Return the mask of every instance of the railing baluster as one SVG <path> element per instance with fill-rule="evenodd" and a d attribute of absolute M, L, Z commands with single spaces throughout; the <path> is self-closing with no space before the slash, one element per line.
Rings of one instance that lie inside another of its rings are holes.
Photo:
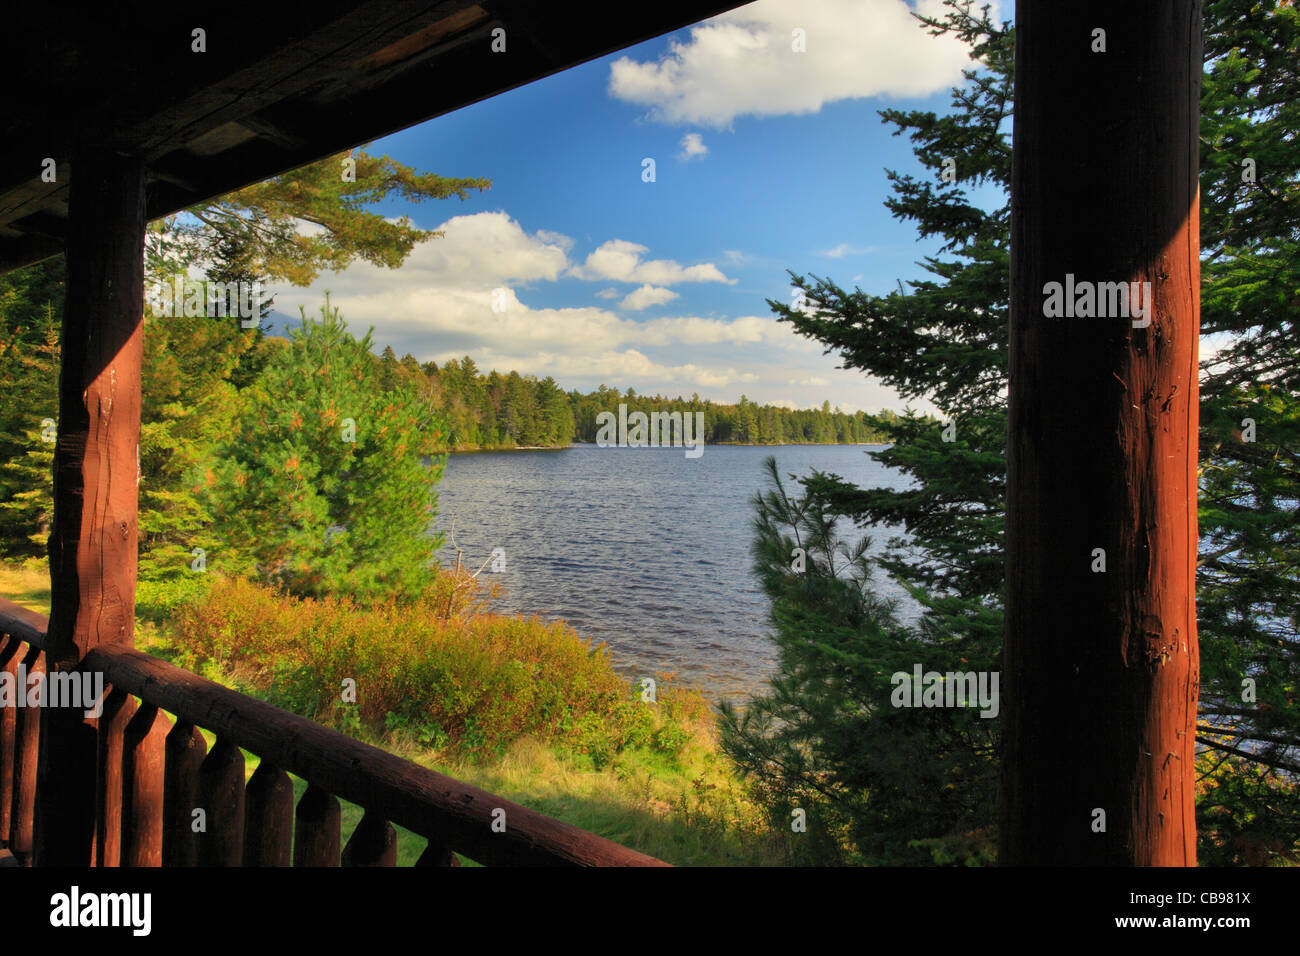
<path fill-rule="evenodd" d="M 205 867 L 239 867 L 243 857 L 244 797 L 245 787 L 245 762 L 242 752 L 227 738 L 219 736 L 217 742 L 200 767 L 198 782 L 199 806 L 205 810 L 206 831 L 198 835 L 198 865 Z"/>
<path fill-rule="evenodd" d="M 195 867 L 198 859 L 198 836 L 194 831 L 194 810 L 199 806 L 198 791 L 199 769 L 207 752 L 207 743 L 201 732 L 190 721 L 178 720 L 166 739 L 164 781 L 164 824 L 162 865 L 168 867 Z"/>
<path fill-rule="evenodd" d="M 11 839 L 9 848 L 20 865 L 30 865 L 33 848 L 33 830 L 39 742 L 40 709 L 25 706 L 17 709 L 15 724 L 15 748 L 14 785 L 11 815 Z M 44 651 L 32 644 L 21 663 L 29 680 L 33 674 L 46 672 Z M 14 691 L 26 695 L 27 687 L 17 685 Z"/>
<path fill-rule="evenodd" d="M 0 707 L 0 846 L 7 846 L 11 838 L 12 807 L 13 803 L 16 757 L 16 731 L 17 707 Z M 9 675 L 9 680 L 17 693 L 17 670 L 22 644 L 17 638 L 5 637 L 0 639 L 0 671 Z"/>
<path fill-rule="evenodd" d="M 430 838 L 425 849 L 417 860 L 416 867 L 456 867 L 461 866 L 458 856 L 440 842 Z"/>
<path fill-rule="evenodd" d="M 282 867 L 290 865 L 294 819 L 293 786 L 289 776 L 263 759 L 247 785 L 245 800 L 244 845 L 243 866 Z"/>
<path fill-rule="evenodd" d="M 156 867 L 161 865 L 162 853 L 163 787 L 165 741 L 172 721 L 154 705 L 142 703 L 127 725 L 123 735 L 121 830 L 120 864 L 129 867 Z"/>
<path fill-rule="evenodd" d="M 314 785 L 309 786 L 297 806 L 295 823 L 293 861 L 294 867 L 336 867 L 340 866 L 341 809 L 337 797 Z"/>
<path fill-rule="evenodd" d="M 119 867 L 121 862 L 124 741 L 126 728 L 137 710 L 135 699 L 123 691 L 112 689 L 107 694 L 98 723 L 98 745 L 96 795 L 95 865 L 99 867 Z"/>
<path fill-rule="evenodd" d="M 351 836 L 342 853 L 342 866 L 347 867 L 391 867 L 396 865 L 397 850 L 395 830 L 391 824 L 373 811 L 367 810 Z"/>

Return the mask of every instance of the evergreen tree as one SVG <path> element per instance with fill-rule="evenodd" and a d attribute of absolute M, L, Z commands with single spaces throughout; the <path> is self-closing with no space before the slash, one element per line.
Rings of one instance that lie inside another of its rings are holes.
<path fill-rule="evenodd" d="M 1202 329 L 1219 348 L 1202 361 L 1200 508 L 1201 555 L 1198 567 L 1198 622 L 1202 647 L 1201 725 L 1202 741 L 1213 747 L 1198 805 L 1198 827 L 1215 838 L 1202 841 L 1202 860 L 1213 863 L 1300 861 L 1300 795 L 1286 771 L 1300 772 L 1300 629 L 1296 596 L 1300 591 L 1300 360 L 1297 356 L 1297 322 L 1300 306 L 1300 9 L 1279 0 L 1210 0 L 1205 5 L 1205 69 L 1202 86 Z"/>
<path fill-rule="evenodd" d="M 18 454 L 0 464 L 0 480 L 10 489 L 0 501 L 0 514 L 3 518 L 6 553 L 14 556 L 35 557 L 45 553 L 53 518 L 53 469 L 55 426 L 53 418 L 47 418 L 43 427 L 30 429 L 25 433 L 26 445 Z"/>
<path fill-rule="evenodd" d="M 1300 804 L 1293 780 L 1276 775 L 1280 767 L 1295 767 L 1297 737 L 1297 545 L 1298 451 L 1295 337 L 1300 142 L 1296 141 L 1298 13 L 1289 3 L 1222 0 L 1206 5 L 1206 75 L 1203 91 L 1204 271 L 1203 328 L 1232 334 L 1227 347 L 1205 362 L 1202 408 L 1201 528 L 1204 548 L 1198 582 L 1204 699 L 1201 719 L 1232 728 L 1233 742 L 1203 734 L 1201 742 L 1238 751 L 1227 760 L 1217 751 L 1200 809 L 1220 836 L 1248 831 L 1279 855 L 1296 854 L 1300 819 L 1267 809 Z M 1010 130 L 1013 30 L 972 12 L 970 3 L 949 0 L 946 19 L 920 18 L 934 34 L 952 33 L 967 43 L 982 69 L 969 72 L 948 116 L 885 109 L 880 115 L 910 137 L 926 178 L 889 172 L 894 193 L 886 203 L 896 217 L 914 222 L 920 235 L 944 238 L 940 254 L 923 262 L 931 276 L 883 297 L 847 291 L 827 279 L 792 276 L 813 307 L 804 313 L 770 301 L 779 318 L 909 398 L 929 400 L 940 412 L 939 420 L 913 414 L 877 418 L 894 445 L 872 456 L 911 478 L 907 491 L 857 488 L 831 474 L 802 478 L 807 502 L 865 525 L 903 526 L 910 538 L 896 541 L 880 565 L 907 588 L 924 609 L 914 633 L 924 638 L 925 662 L 957 653 L 967 668 L 996 670 L 1002 630 L 1008 292 Z M 931 845 L 940 859 L 961 843 L 961 828 L 983 833 L 993 821 L 991 802 L 971 817 L 929 818 Z M 886 737 L 868 731 L 815 769 L 828 773 L 872 755 Z M 773 745 L 772 740 L 733 720 L 724 740 L 739 760 Z M 1255 184 L 1242 183 L 1242 158 L 1266 159 L 1267 178 Z M 966 784 L 985 791 L 993 763 L 962 763 L 978 777 Z M 1250 676 L 1260 688 L 1259 707 L 1244 706 L 1241 681 Z M 1209 846 L 1205 859 L 1240 859 L 1239 849 Z M 994 740 L 968 740 L 970 754 L 992 754 Z M 820 706 L 815 688 L 786 708 Z M 974 188 L 993 186 L 996 201 L 977 201 Z M 956 181 L 943 177 L 946 159 L 956 159 Z M 1255 421 L 1256 441 L 1246 440 L 1244 418 Z M 873 818 L 869 795 L 862 815 Z"/>
<path fill-rule="evenodd" d="M 142 398 L 140 447 L 139 532 L 139 576 L 142 583 L 173 582 L 196 573 L 196 548 L 204 552 L 201 567 L 206 568 L 208 554 L 220 549 L 213 535 L 212 518 L 201 491 L 211 475 L 212 448 L 230 434 L 240 401 L 238 382 L 255 381 L 266 358 L 277 347 L 257 330 L 242 329 L 238 318 L 159 316 L 146 310 L 143 333 Z"/>
<path fill-rule="evenodd" d="M 787 828 L 792 807 L 806 810 L 808 838 L 795 841 L 795 862 L 885 864 L 992 860 L 987 829 L 988 806 L 994 802 L 995 780 L 986 770 L 994 746 L 989 722 L 974 710 L 902 709 L 891 706 L 895 673 L 911 674 L 916 661 L 939 672 L 970 670 L 959 647 L 943 644 L 934 628 L 910 629 L 899 624 L 893 604 L 878 597 L 864 536 L 851 546 L 838 535 L 836 510 L 815 486 L 794 498 L 786 491 L 773 458 L 765 460 L 770 490 L 755 497 L 754 571 L 771 604 L 770 618 L 780 653 L 779 669 L 769 693 L 754 700 L 742 711 L 722 701 L 723 748 L 754 782 L 777 827 Z"/>
<path fill-rule="evenodd" d="M 384 156 L 373 156 L 361 149 L 326 158 L 228 194 L 157 223 L 150 231 L 154 251 L 182 264 L 224 263 L 234 273 L 262 280 L 285 281 L 298 286 L 310 285 L 322 269 L 340 271 L 358 259 L 389 268 L 398 268 L 417 243 L 441 236 L 440 232 L 416 229 L 408 219 L 395 220 L 371 209 L 375 204 L 391 197 L 413 202 L 456 196 L 464 200 L 470 191 L 490 188 L 490 179 L 450 178 L 420 172 Z M 345 158 L 356 164 L 354 180 L 339 175 Z M 303 221 L 319 227 L 308 234 L 299 228 Z"/>
<path fill-rule="evenodd" d="M 382 388 L 387 389 L 396 388 L 401 378 L 399 371 L 399 363 L 391 346 L 386 346 L 378 359 L 379 365 L 379 380 Z"/>
<path fill-rule="evenodd" d="M 59 327 L 63 301 L 63 260 L 59 257 L 0 277 L 0 379 L 10 400 L 0 404 L 0 536 L 0 552 L 16 557 L 35 557 L 44 554 L 52 516 L 52 463 L 58 413 Z"/>
<path fill-rule="evenodd" d="M 796 742 L 774 736 L 770 727 L 732 712 L 723 722 L 723 747 L 773 793 L 767 765 L 798 764 L 806 777 L 843 774 L 847 793 L 827 794 L 815 804 L 817 814 L 838 805 L 854 822 L 843 832 L 849 850 L 877 863 L 991 859 L 996 787 L 996 721 L 949 709 L 894 710 L 883 680 L 896 671 L 996 671 L 1000 654 L 1008 273 L 1008 205 L 989 210 L 976 203 L 972 188 L 988 183 L 1007 188 L 1010 172 L 1010 114 L 1013 49 L 1013 28 L 971 12 L 969 3 L 950 2 L 947 18 L 917 17 L 936 35 L 952 33 L 968 45 L 978 68 L 966 70 L 967 86 L 953 90 L 953 114 L 883 110 L 880 116 L 910 136 L 917 157 L 938 182 L 889 171 L 894 193 L 885 203 L 897 218 L 914 221 L 919 235 L 945 237 L 939 255 L 925 258 L 924 267 L 934 278 L 910 282 L 911 291 L 878 296 L 846 291 L 828 279 L 790 274 L 811 307 L 798 311 L 769 299 L 777 318 L 841 354 L 845 367 L 857 368 L 895 388 L 905 399 L 926 399 L 957 427 L 944 435 L 944 423 L 911 412 L 885 427 L 892 446 L 871 456 L 912 478 L 909 490 L 859 489 L 834 475 L 816 473 L 800 480 L 805 492 L 797 501 L 820 527 L 845 516 L 862 526 L 903 527 L 909 538 L 895 539 L 881 565 L 916 597 L 923 613 L 915 628 L 898 628 L 880 607 L 859 603 L 863 616 L 850 629 L 829 634 L 776 625 L 783 663 L 772 694 L 753 705 L 773 727 L 792 720 L 805 728 L 798 745 L 820 760 L 796 764 Z M 799 680 L 790 693 L 787 643 L 813 659 L 857 660 L 858 672 L 874 677 L 860 687 L 852 735 L 820 720 L 837 689 L 827 679 Z M 943 182 L 944 157 L 957 157 L 957 182 Z M 906 740 L 908 760 L 894 760 L 899 740 Z M 778 522 L 793 527 L 790 516 L 775 512 Z M 872 767 L 860 777 L 841 769 Z M 754 760 L 763 753 L 775 753 L 770 764 Z M 771 521 L 771 502 L 758 520 Z"/>
<path fill-rule="evenodd" d="M 327 299 L 319 320 L 304 319 L 286 347 L 269 360 L 259 381 L 249 391 L 228 437 L 219 445 L 214 466 L 203 479 L 216 518 L 217 560 L 246 569 L 302 595 L 349 594 L 365 600 L 419 596 L 430 581 L 439 539 L 430 532 L 442 464 L 424 465 L 421 458 L 440 440 L 443 427 L 409 383 L 383 389 L 368 335 L 357 341 Z"/>

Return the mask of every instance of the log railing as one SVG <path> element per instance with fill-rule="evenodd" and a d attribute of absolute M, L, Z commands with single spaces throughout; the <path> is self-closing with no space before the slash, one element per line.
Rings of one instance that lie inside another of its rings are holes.
<path fill-rule="evenodd" d="M 132 648 L 102 647 L 91 651 L 80 664 L 81 672 L 103 675 L 104 705 L 95 725 L 96 751 L 93 846 L 88 864 L 109 866 L 393 866 L 396 861 L 396 823 L 428 840 L 417 865 L 458 866 L 457 853 L 485 865 L 665 865 L 660 861 L 345 736 L 315 722 L 224 687 Z M 21 864 L 32 864 L 40 708 L 0 706 L 0 839 Z M 43 671 L 47 618 L 0 598 L 0 668 L 16 688 L 20 665 L 27 676 Z M 358 804 L 365 814 L 345 845 L 341 845 L 339 798 Z M 261 764 L 246 783 L 243 750 L 258 755 Z M 309 786 L 295 808 L 290 772 Z M 200 728 L 216 735 L 210 752 Z"/>

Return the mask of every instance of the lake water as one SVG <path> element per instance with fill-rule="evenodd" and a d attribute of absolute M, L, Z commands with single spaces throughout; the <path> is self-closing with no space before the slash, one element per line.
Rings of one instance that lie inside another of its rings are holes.
<path fill-rule="evenodd" d="M 451 454 L 439 490 L 437 528 L 446 530 L 456 514 L 455 534 L 467 565 L 476 570 L 498 547 L 505 550 L 505 571 L 481 576 L 502 583 L 501 611 L 564 619 L 586 638 L 605 642 L 616 669 L 634 679 L 670 670 L 711 697 L 742 698 L 761 690 L 777 664 L 775 647 L 768 637 L 768 604 L 751 573 L 752 496 L 766 487 L 762 459 L 775 454 L 782 476 L 827 470 L 861 486 L 906 487 L 906 478 L 876 463 L 866 452 L 882 446 L 707 446 L 701 458 L 687 459 L 681 448 L 623 448 L 581 445 L 559 450 Z M 908 609 L 911 600 L 883 574 L 876 575 L 881 590 Z M 880 551 L 892 531 L 879 528 L 873 535 L 873 550 Z M 445 564 L 456 562 L 449 540 L 441 555 Z"/>

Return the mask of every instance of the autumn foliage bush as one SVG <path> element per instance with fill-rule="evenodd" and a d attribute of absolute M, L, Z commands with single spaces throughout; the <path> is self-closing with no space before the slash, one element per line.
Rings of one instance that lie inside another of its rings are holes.
<path fill-rule="evenodd" d="M 345 597 L 297 598 L 244 579 L 214 576 L 206 596 L 180 609 L 173 621 L 187 666 L 210 664 L 269 702 L 358 736 L 400 736 L 425 747 L 463 755 L 498 752 L 523 735 L 589 754 L 599 767 L 625 746 L 640 746 L 674 754 L 689 736 L 684 726 L 707 720 L 707 706 L 688 693 L 660 689 L 660 708 L 642 703 L 639 690 L 615 672 L 602 645 L 591 646 L 565 623 L 500 615 L 487 610 L 485 593 L 469 575 L 442 571 L 426 597 L 411 603 L 358 604 Z M 344 691 L 355 686 L 355 703 Z"/>

